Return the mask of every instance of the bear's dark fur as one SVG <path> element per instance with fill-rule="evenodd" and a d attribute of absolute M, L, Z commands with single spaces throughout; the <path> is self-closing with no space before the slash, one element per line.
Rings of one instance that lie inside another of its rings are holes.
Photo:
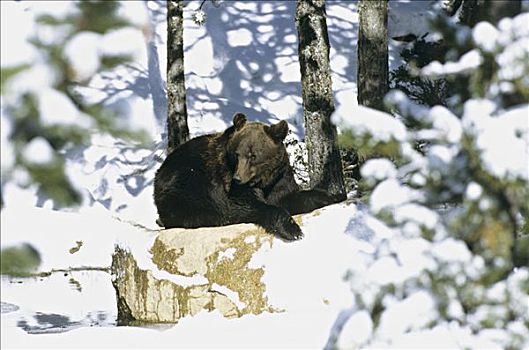
<path fill-rule="evenodd" d="M 233 126 L 229 127 L 225 132 L 197 137 L 180 146 L 169 155 L 156 174 L 154 184 L 154 200 L 158 210 L 160 225 L 166 228 L 178 227 L 191 228 L 210 226 L 220 226 L 239 223 L 254 223 L 260 225 L 267 231 L 284 240 L 295 240 L 302 236 L 301 228 L 292 220 L 291 215 L 309 212 L 318 208 L 345 199 L 331 196 L 320 190 L 301 191 L 294 179 L 293 173 L 283 141 L 288 133 L 288 124 L 284 121 L 270 126 L 257 122 L 248 122 L 245 114 L 237 113 L 233 119 Z"/>

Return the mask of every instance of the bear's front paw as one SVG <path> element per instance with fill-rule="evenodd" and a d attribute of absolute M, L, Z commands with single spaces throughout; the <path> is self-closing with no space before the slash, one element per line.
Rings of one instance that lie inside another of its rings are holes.
<path fill-rule="evenodd" d="M 272 233 L 277 237 L 285 241 L 294 241 L 303 238 L 303 233 L 298 225 L 289 215 L 285 215 L 280 217 L 275 226 Z"/>

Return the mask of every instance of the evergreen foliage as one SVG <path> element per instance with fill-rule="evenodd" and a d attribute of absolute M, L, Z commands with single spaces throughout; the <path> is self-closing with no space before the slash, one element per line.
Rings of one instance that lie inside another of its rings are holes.
<path fill-rule="evenodd" d="M 362 263 L 352 268 L 349 277 L 355 297 L 355 312 L 368 312 L 373 328 L 366 342 L 357 346 L 386 346 L 395 332 L 408 333 L 444 329 L 456 336 L 463 333 L 493 341 L 499 348 L 518 349 L 529 345 L 529 312 L 527 302 L 529 291 L 529 248 L 527 232 L 529 217 L 529 186 L 527 165 L 529 134 L 527 119 L 529 111 L 528 96 L 529 56 L 527 49 L 529 13 L 512 18 L 504 18 L 496 27 L 483 21 L 470 29 L 441 14 L 433 22 L 436 32 L 449 46 L 439 61 L 429 62 L 416 60 L 417 80 L 407 82 L 413 87 L 445 82 L 451 86 L 437 106 L 430 107 L 435 101 L 405 89 L 394 90 L 385 97 L 389 108 L 395 115 L 376 112 L 383 124 L 395 126 L 390 136 L 376 132 L 376 127 L 355 128 L 345 123 L 339 127 L 345 131 L 341 142 L 376 153 L 380 158 L 367 161 L 361 170 L 364 188 L 370 189 L 369 212 L 377 223 L 378 232 L 387 232 L 386 238 L 380 238 L 379 251 L 361 258 Z M 400 321 L 399 327 L 388 327 L 388 315 L 407 303 L 413 303 L 424 316 L 421 321 L 408 325 L 404 319 Z M 378 270 L 387 275 L 384 279 L 369 278 Z M 421 151 L 417 151 L 417 144 L 423 144 Z M 415 48 L 425 44 L 418 41 Z"/>
<path fill-rule="evenodd" d="M 441 41 L 428 41 L 424 36 L 409 43 L 407 47 L 401 51 L 400 55 L 404 59 L 405 64 L 389 72 L 390 88 L 403 91 L 409 98 L 418 103 L 429 106 L 442 105 L 446 106 L 448 97 L 452 87 L 445 79 L 438 79 L 434 80 L 420 75 L 418 71 L 429 63 L 440 58 L 442 61 L 449 48 Z"/>
<path fill-rule="evenodd" d="M 13 276 L 18 276 L 23 277 L 30 276 L 35 273 L 41 262 L 41 258 L 39 253 L 34 247 L 27 243 L 25 243 L 18 246 L 13 246 L 0 249 L 0 274 L 7 274 Z"/>
<path fill-rule="evenodd" d="M 41 15 L 37 20 L 37 30 L 31 42 L 38 52 L 40 60 L 47 62 L 48 70 L 54 74 L 50 88 L 67 99 L 76 110 L 69 123 L 55 122 L 51 123 L 42 121 L 40 96 L 35 92 L 39 89 L 35 87 L 26 90 L 18 88 L 10 89 L 10 85 L 22 73 L 28 70 L 30 65 L 2 68 L 2 98 L 3 117 L 10 121 L 12 131 L 8 136 L 14 147 L 15 158 L 12 166 L 2 167 L 2 185 L 15 178 L 19 185 L 26 187 L 37 185 L 42 196 L 53 199 L 55 208 L 65 207 L 79 204 L 81 200 L 80 194 L 65 174 L 64 152 L 73 147 L 84 145 L 88 142 L 92 133 L 108 133 L 114 136 L 136 141 L 147 141 L 147 135 L 141 131 L 131 131 L 127 126 L 123 116 L 101 105 L 87 103 L 76 91 L 78 87 L 86 85 L 91 77 L 82 77 L 70 61 L 66 52 L 69 43 L 80 35 L 95 33 L 102 34 L 131 25 L 118 14 L 119 1 L 76 1 L 74 10 L 61 18 L 49 15 Z M 130 57 L 120 55 L 104 54 L 100 56 L 98 73 L 111 70 L 129 61 Z M 47 158 L 36 162 L 32 154 L 28 150 L 28 146 L 33 140 L 44 141 L 39 143 L 39 153 L 47 154 Z M 54 33 L 53 39 L 41 33 Z"/>

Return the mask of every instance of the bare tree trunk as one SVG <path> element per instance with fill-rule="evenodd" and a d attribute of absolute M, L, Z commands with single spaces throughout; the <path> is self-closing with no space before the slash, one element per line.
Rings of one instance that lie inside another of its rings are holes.
<path fill-rule="evenodd" d="M 453 16 L 457 11 L 461 5 L 463 0 L 448 0 L 444 1 L 444 9 L 448 16 Z"/>
<path fill-rule="evenodd" d="M 334 105 L 329 62 L 329 42 L 326 21 L 325 0 L 298 0 L 296 10 L 296 22 L 299 38 L 299 57 L 301 72 L 302 94 L 304 110 L 305 130 L 305 139 L 308 151 L 308 159 L 310 182 L 312 188 L 320 188 L 333 195 L 345 198 L 345 192 L 340 154 L 337 144 L 337 132 L 330 119 L 334 109 Z"/>
<path fill-rule="evenodd" d="M 384 108 L 383 99 L 388 90 L 388 31 L 387 27 L 388 5 L 387 0 L 360 0 L 359 5 L 359 14 L 360 20 L 358 42 L 358 75 L 357 79 L 358 87 L 358 104 L 381 110 Z"/>
<path fill-rule="evenodd" d="M 168 154 L 189 139 L 189 131 L 187 121 L 186 95 L 184 69 L 183 30 L 183 9 L 184 5 L 182 0 L 175 1 L 167 1 L 167 83 L 168 105 L 167 128 L 168 144 L 167 146 Z"/>
<path fill-rule="evenodd" d="M 480 14 L 477 12 L 482 12 L 479 10 L 483 5 L 483 0 L 464 0 L 462 6 L 459 18 L 461 23 L 465 24 L 472 27 L 479 21 Z"/>
<path fill-rule="evenodd" d="M 464 0 L 459 18 L 461 22 L 471 27 L 481 21 L 487 21 L 493 24 L 497 24 L 502 18 L 515 16 L 521 12 L 521 0 Z"/>

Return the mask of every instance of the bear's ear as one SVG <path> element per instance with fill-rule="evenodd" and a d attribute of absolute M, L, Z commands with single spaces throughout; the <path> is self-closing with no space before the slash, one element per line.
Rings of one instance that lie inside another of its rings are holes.
<path fill-rule="evenodd" d="M 271 125 L 269 129 L 268 130 L 268 134 L 277 142 L 282 142 L 286 137 L 289 129 L 288 127 L 288 123 L 283 120 L 279 122 L 279 123 Z"/>
<path fill-rule="evenodd" d="M 233 118 L 233 125 L 235 126 L 236 130 L 240 130 L 245 124 L 247 120 L 247 118 L 245 114 L 238 112 L 240 113 L 236 113 Z"/>

